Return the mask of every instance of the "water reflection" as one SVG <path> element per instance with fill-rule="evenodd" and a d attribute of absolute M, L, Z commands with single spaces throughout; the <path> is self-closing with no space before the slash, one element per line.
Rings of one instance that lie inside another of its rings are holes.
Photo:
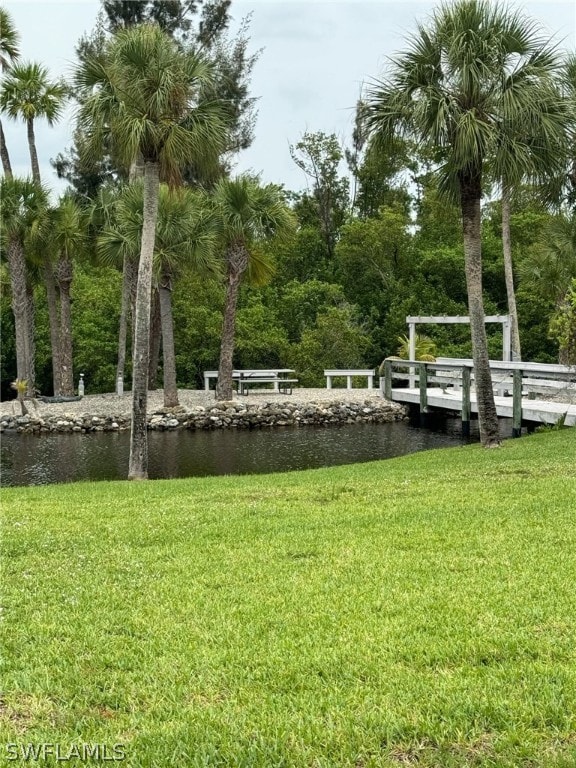
<path fill-rule="evenodd" d="M 276 428 L 272 429 L 159 432 L 149 432 L 149 474 L 151 478 L 162 478 L 275 472 L 344 464 L 389 458 L 421 450 L 462 444 L 458 419 L 442 419 L 431 429 L 423 429 L 405 422 L 378 425 L 366 424 L 324 427 Z M 128 470 L 129 432 L 41 436 L 3 434 L 0 451 L 1 479 L 3 485 L 33 485 L 84 480 L 126 479 Z M 471 440 L 479 439 L 473 429 Z"/>

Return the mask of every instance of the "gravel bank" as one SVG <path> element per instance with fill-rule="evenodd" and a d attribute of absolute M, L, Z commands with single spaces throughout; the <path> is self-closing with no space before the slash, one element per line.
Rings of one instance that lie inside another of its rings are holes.
<path fill-rule="evenodd" d="M 148 402 L 148 423 L 150 429 L 183 429 L 247 428 L 310 424 L 348 424 L 358 422 L 385 422 L 404 419 L 407 412 L 403 406 L 389 402 L 381 397 L 379 390 L 311 389 L 296 389 L 292 395 L 280 394 L 269 391 L 240 396 L 236 395 L 233 401 L 226 403 L 217 403 L 213 392 L 198 390 L 179 390 L 180 405 L 175 408 L 164 409 L 162 389 L 150 392 Z M 122 397 L 114 394 L 88 395 L 79 401 L 63 403 L 26 402 L 30 414 L 21 416 L 18 404 L 13 401 L 0 404 L 0 431 L 37 432 L 80 432 L 121 431 L 130 427 L 131 395 L 126 392 Z"/>

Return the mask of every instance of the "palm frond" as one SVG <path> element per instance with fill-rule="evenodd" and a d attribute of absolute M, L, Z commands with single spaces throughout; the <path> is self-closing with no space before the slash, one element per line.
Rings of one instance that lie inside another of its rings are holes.
<path fill-rule="evenodd" d="M 13 23 L 11 16 L 5 9 L 0 7 L 0 69 L 4 69 L 10 66 L 11 63 L 18 59 L 20 52 L 19 50 L 20 36 Z"/>
<path fill-rule="evenodd" d="M 536 25 L 518 12 L 513 12 L 487 0 L 460 0 L 442 5 L 434 12 L 429 26 L 420 25 L 408 49 L 391 61 L 386 77 L 371 86 L 367 94 L 366 125 L 378 150 L 385 151 L 396 137 L 415 139 L 425 151 L 433 151 L 441 160 L 442 189 L 453 192 L 460 174 L 474 169 L 474 173 L 489 172 L 499 178 L 536 180 L 555 172 L 565 155 L 568 109 L 559 86 L 559 55 Z"/>

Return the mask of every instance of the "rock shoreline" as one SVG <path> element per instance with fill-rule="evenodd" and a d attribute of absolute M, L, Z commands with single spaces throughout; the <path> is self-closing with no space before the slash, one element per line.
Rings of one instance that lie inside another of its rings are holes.
<path fill-rule="evenodd" d="M 332 425 L 362 423 L 383 423 L 405 419 L 407 412 L 404 406 L 378 397 L 360 398 L 355 394 L 354 398 L 340 397 L 331 401 L 323 400 L 303 402 L 295 399 L 258 402 L 240 402 L 236 401 L 204 405 L 180 406 L 173 408 L 157 408 L 148 413 L 148 429 L 162 431 L 185 429 L 193 430 L 242 429 L 310 425 Z M 27 416 L 5 413 L 0 416 L 0 432 L 12 432 L 28 434 L 120 432 L 130 428 L 130 416 L 124 412 L 99 413 L 63 411 L 59 413 L 44 412 L 40 409 L 31 408 Z"/>

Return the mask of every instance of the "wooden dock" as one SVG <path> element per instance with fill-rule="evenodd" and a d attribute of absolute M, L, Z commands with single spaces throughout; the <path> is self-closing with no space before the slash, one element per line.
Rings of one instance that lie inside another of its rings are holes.
<path fill-rule="evenodd" d="M 520 436 L 522 423 L 576 426 L 576 371 L 572 367 L 525 362 L 490 361 L 495 393 L 495 403 L 498 416 L 513 419 L 513 436 Z M 384 364 L 383 395 L 393 401 L 417 405 L 422 416 L 432 409 L 443 409 L 461 413 L 463 434 L 469 434 L 471 415 L 478 412 L 474 384 L 473 364 L 471 360 L 442 358 L 434 362 L 407 361 L 389 357 Z M 556 399 L 546 399 L 546 394 L 553 392 L 558 393 L 563 390 L 571 394 L 571 402 L 561 402 Z M 394 387 L 394 379 L 402 379 L 408 387 Z"/>
<path fill-rule="evenodd" d="M 571 404 L 542 400 L 531 399 L 524 396 L 521 401 L 522 414 L 521 418 L 522 422 L 528 422 L 553 425 L 562 420 L 566 426 L 576 426 L 576 404 Z M 426 396 L 428 408 L 436 408 L 462 412 L 462 392 L 447 389 L 444 393 L 440 388 L 427 388 Z M 392 388 L 392 400 L 409 404 L 420 405 L 420 388 L 414 388 L 410 389 Z M 498 416 L 513 419 L 513 397 L 495 396 L 495 403 Z M 472 413 L 477 413 L 477 406 L 475 392 L 470 392 L 470 409 Z"/>

